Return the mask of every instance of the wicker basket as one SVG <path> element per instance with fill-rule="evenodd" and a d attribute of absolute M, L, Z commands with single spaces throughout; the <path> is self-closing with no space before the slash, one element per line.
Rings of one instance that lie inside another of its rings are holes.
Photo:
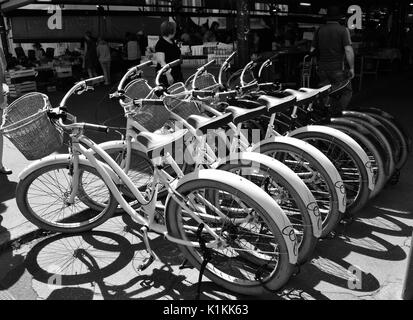
<path fill-rule="evenodd" d="M 240 75 L 241 77 L 242 70 L 239 70 L 233 74 L 228 80 L 227 85 L 228 88 L 232 90 L 236 89 L 241 86 Z M 255 78 L 254 74 L 250 71 L 249 72 L 245 74 L 244 81 L 246 81 L 247 84 L 252 82 L 256 79 Z"/>
<path fill-rule="evenodd" d="M 210 73 L 204 73 L 197 77 L 197 78 L 195 82 L 196 89 L 203 90 L 218 90 L 220 86 L 215 79 L 215 77 Z M 186 82 L 186 86 L 188 90 L 190 90 L 194 89 L 192 85 L 192 84 L 194 76 L 193 74 Z"/>
<path fill-rule="evenodd" d="M 191 116 L 194 115 L 201 115 L 201 112 L 198 105 L 195 101 L 185 100 L 176 98 L 174 97 L 168 96 L 164 98 L 165 105 L 169 108 L 170 112 L 171 112 L 179 116 L 185 120 Z"/>
<path fill-rule="evenodd" d="M 165 124 L 170 118 L 170 112 L 162 100 L 142 100 L 141 105 L 134 110 L 131 114 L 132 119 L 139 124 L 149 132 L 154 132 L 162 128 Z"/>
<path fill-rule="evenodd" d="M 47 111 L 50 107 L 48 97 L 40 93 L 31 93 L 23 96 L 12 103 L 4 110 L 1 130 L 3 135 L 7 137 L 24 156 L 28 160 L 37 160 L 47 156 L 56 151 L 63 145 L 63 130 L 52 123 L 47 114 Z"/>
<path fill-rule="evenodd" d="M 178 82 L 169 87 L 167 91 L 168 91 L 169 94 L 174 95 L 180 94 L 185 92 L 186 90 L 185 84 L 181 82 Z"/>
<path fill-rule="evenodd" d="M 130 82 L 125 88 L 125 93 L 129 98 L 136 99 L 147 99 L 152 98 L 148 96 L 151 94 L 152 89 L 148 84 L 146 80 L 141 79 L 137 79 Z"/>

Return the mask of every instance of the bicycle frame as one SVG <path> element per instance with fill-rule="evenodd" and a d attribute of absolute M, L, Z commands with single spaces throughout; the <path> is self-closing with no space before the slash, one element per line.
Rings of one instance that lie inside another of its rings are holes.
<path fill-rule="evenodd" d="M 79 156 L 84 155 L 97 170 L 119 204 L 135 221 L 155 232 L 164 235 L 166 239 L 172 242 L 188 246 L 199 247 L 199 243 L 185 241 L 169 236 L 166 227 L 155 222 L 155 213 L 157 198 L 158 186 L 159 182 L 166 186 L 173 199 L 195 220 L 199 223 L 203 223 L 201 219 L 194 214 L 187 204 L 181 200 L 170 185 L 169 176 L 164 171 L 157 168 L 163 160 L 159 158 L 154 160 L 155 167 L 154 174 L 154 181 L 155 189 L 153 197 L 150 201 L 146 201 L 144 197 L 125 172 L 106 152 L 91 140 L 80 132 L 72 137 L 72 146 L 74 178 L 72 185 L 72 192 L 69 198 L 69 202 L 73 202 L 78 190 L 78 186 L 80 173 L 79 164 Z M 116 185 L 121 183 L 126 185 L 142 206 L 144 213 L 148 215 L 147 220 L 135 211 L 122 196 Z M 214 237 L 215 241 L 208 244 L 210 248 L 214 247 L 220 242 L 225 241 L 206 225 L 204 230 Z M 97 159 L 95 155 L 99 155 L 120 180 L 114 181 L 112 177 Z M 174 168 L 178 167 L 173 162 L 168 154 L 165 160 Z M 222 212 L 217 212 L 221 219 L 226 219 L 226 217 Z M 83 143 L 88 149 L 82 146 Z"/>

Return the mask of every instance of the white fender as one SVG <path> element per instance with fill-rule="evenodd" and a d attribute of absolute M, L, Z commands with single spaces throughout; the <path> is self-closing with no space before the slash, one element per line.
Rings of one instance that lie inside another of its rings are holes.
<path fill-rule="evenodd" d="M 52 155 L 32 163 L 22 171 L 19 175 L 19 180 L 23 180 L 28 177 L 32 173 L 44 167 L 51 165 L 64 163 L 68 163 L 70 157 L 67 153 L 62 155 Z M 116 183 L 119 179 L 113 171 L 107 164 L 101 163 L 105 169 Z M 79 156 L 79 164 L 93 167 L 89 161 L 83 156 Z"/>
<path fill-rule="evenodd" d="M 366 171 L 368 175 L 369 188 L 372 192 L 375 186 L 373 173 L 371 165 L 371 161 L 366 153 L 362 148 L 356 141 L 346 134 L 336 129 L 324 126 L 306 126 L 289 133 L 289 136 L 294 137 L 306 132 L 313 132 L 330 135 L 343 142 L 355 151 L 359 158 L 361 159 L 365 166 Z"/>
<path fill-rule="evenodd" d="M 253 162 L 252 166 L 245 169 L 257 172 L 258 172 L 259 168 L 269 168 L 279 174 L 294 187 L 295 190 L 306 206 L 308 212 L 311 219 L 313 234 L 316 238 L 320 238 L 322 233 L 322 221 L 317 203 L 312 193 L 301 179 L 288 167 L 279 161 L 271 157 L 257 153 L 249 152 L 245 152 L 241 153 L 235 154 L 221 160 L 217 166 L 217 169 L 221 169 L 227 164 L 232 163 L 237 164 L 240 160 L 249 163 Z"/>
<path fill-rule="evenodd" d="M 242 177 L 225 171 L 210 169 L 205 170 L 198 170 L 185 176 L 179 180 L 174 189 L 176 189 L 185 184 L 192 181 L 203 180 L 209 180 L 215 182 L 220 182 L 232 186 L 242 192 L 251 196 L 255 201 L 261 205 L 264 210 L 269 214 L 278 227 L 282 234 L 287 246 L 290 264 L 296 264 L 298 252 L 298 245 L 293 227 L 284 212 L 270 196 L 260 188 L 253 183 Z M 169 207 L 171 197 L 169 195 L 166 202 L 165 209 L 165 213 L 168 214 L 168 205 Z"/>
<path fill-rule="evenodd" d="M 342 179 L 337 169 L 329 159 L 319 150 L 310 144 L 304 141 L 295 138 L 282 136 L 274 137 L 261 141 L 259 144 L 255 145 L 252 151 L 255 152 L 260 152 L 260 148 L 268 144 L 277 143 L 289 145 L 300 149 L 311 155 L 315 159 L 317 159 L 327 173 L 335 188 L 337 196 L 339 207 L 339 212 L 343 214 L 346 210 L 346 205 L 347 203 L 346 196 Z"/>

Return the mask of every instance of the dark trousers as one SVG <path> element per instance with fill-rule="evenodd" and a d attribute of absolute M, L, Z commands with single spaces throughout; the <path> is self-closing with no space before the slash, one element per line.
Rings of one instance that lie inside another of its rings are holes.
<path fill-rule="evenodd" d="M 330 84 L 332 85 L 332 89 L 333 91 L 343 85 L 349 78 L 347 71 L 341 70 L 334 71 L 332 70 L 324 70 L 320 68 L 317 71 L 320 82 L 320 87 Z M 331 97 L 331 105 L 333 113 L 339 113 L 340 111 L 347 110 L 353 94 L 352 86 L 350 81 L 348 85 L 338 92 Z"/>

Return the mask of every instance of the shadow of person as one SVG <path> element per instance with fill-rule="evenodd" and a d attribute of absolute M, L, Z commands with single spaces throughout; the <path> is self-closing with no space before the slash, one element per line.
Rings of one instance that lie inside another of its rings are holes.
<path fill-rule="evenodd" d="M 94 294 L 92 290 L 84 288 L 75 287 L 71 288 L 72 287 L 67 287 L 65 288 L 57 289 L 51 292 L 51 293 L 47 299 L 48 300 L 93 300 Z"/>
<path fill-rule="evenodd" d="M 14 255 L 13 249 L 8 249 L 0 255 L 0 288 L 4 290 L 9 288 L 13 286 L 20 278 L 23 274 L 25 269 L 24 264 L 24 257 L 20 255 Z M 6 242 L 10 240 L 10 232 L 6 228 L 2 226 L 3 217 L 0 214 L 0 236 L 2 240 Z M 0 203 L 0 213 L 5 211 L 7 208 L 4 204 Z"/>
<path fill-rule="evenodd" d="M 16 182 L 12 182 L 8 180 L 7 176 L 0 174 L 0 203 L 2 203 L 8 200 L 14 199 L 15 197 L 15 192 L 17 184 Z M 2 212 L 0 208 L 0 213 Z"/>

